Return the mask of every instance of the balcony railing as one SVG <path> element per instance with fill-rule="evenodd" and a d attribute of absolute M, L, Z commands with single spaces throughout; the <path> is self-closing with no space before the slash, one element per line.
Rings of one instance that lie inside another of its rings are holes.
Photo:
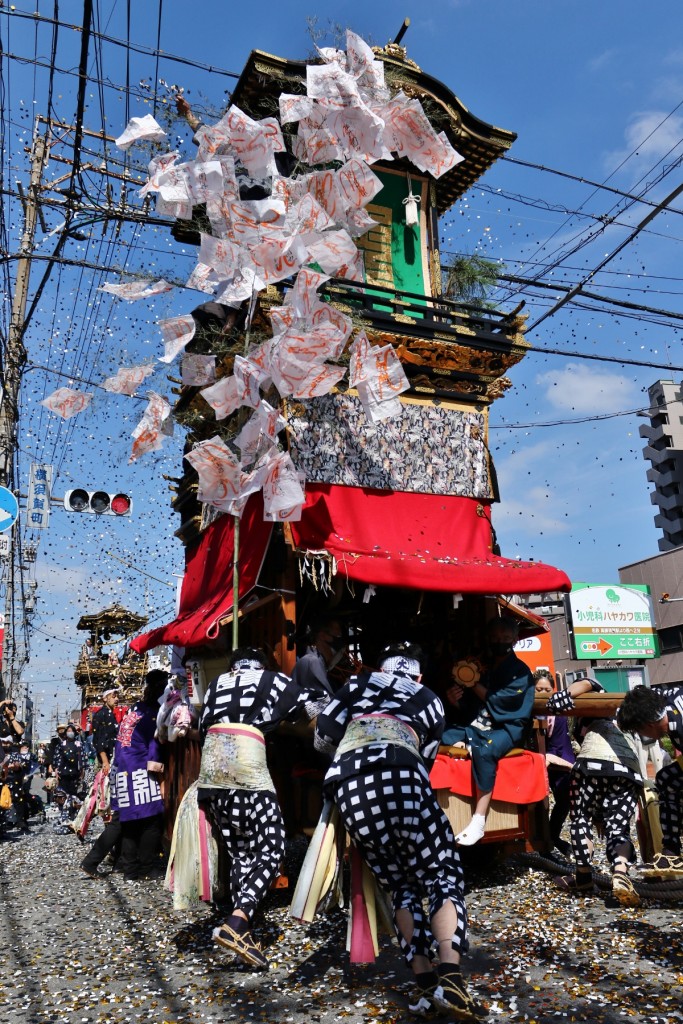
<path fill-rule="evenodd" d="M 375 329 L 422 338 L 439 335 L 440 340 L 464 341 L 470 346 L 507 353 L 516 341 L 519 345 L 520 323 L 517 315 L 457 302 L 441 296 L 434 297 L 373 285 L 362 284 L 341 279 L 330 279 L 321 291 L 321 295 L 330 302 L 346 305 L 370 322 Z"/>

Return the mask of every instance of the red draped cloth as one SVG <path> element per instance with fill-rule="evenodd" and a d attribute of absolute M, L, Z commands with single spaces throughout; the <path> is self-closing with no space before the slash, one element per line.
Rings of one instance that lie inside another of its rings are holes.
<path fill-rule="evenodd" d="M 492 798 L 499 801 L 521 804 L 531 804 L 544 799 L 548 793 L 548 780 L 544 755 L 524 750 L 517 754 L 504 756 L 498 763 Z M 452 792 L 465 797 L 475 796 L 471 758 L 451 757 L 446 754 L 438 754 L 430 775 L 430 779 L 434 789 L 447 789 Z"/>
<path fill-rule="evenodd" d="M 324 549 L 336 558 L 339 572 L 353 579 L 372 584 L 459 593 L 518 594 L 571 590 L 571 583 L 564 572 L 542 563 L 518 561 L 491 554 L 490 505 L 477 499 L 406 492 L 392 492 L 338 485 L 307 483 L 305 504 L 300 522 L 290 524 L 297 548 L 317 551 Z"/>
<path fill-rule="evenodd" d="M 476 499 L 409 492 L 391 492 L 349 486 L 307 483 L 305 501 L 300 521 L 289 523 L 294 544 L 302 551 L 326 552 L 336 559 L 338 572 L 349 578 L 370 584 L 433 591 L 503 595 L 571 590 L 571 582 L 562 571 L 546 564 L 506 559 L 491 552 L 490 504 Z M 140 653 L 163 644 L 194 648 L 216 639 L 221 619 L 225 620 L 233 606 L 232 575 L 234 535 L 233 516 L 223 515 L 206 529 L 195 546 L 188 548 L 178 616 L 174 621 L 135 638 L 130 646 Z M 241 519 L 239 562 L 239 596 L 242 600 L 256 584 L 271 535 L 272 523 L 264 523 L 262 495 L 251 496 Z"/>
<path fill-rule="evenodd" d="M 133 639 L 130 646 L 140 654 L 157 646 L 169 644 L 185 647 L 203 646 L 218 636 L 220 620 L 229 615 L 233 608 L 234 521 L 231 515 L 223 515 L 204 531 L 196 545 L 188 549 L 185 573 L 181 590 L 179 613 L 175 620 Z M 254 495 L 249 499 L 240 523 L 239 556 L 239 598 L 244 598 L 255 586 L 272 532 L 272 523 L 263 521 L 263 503 L 261 495 Z"/>

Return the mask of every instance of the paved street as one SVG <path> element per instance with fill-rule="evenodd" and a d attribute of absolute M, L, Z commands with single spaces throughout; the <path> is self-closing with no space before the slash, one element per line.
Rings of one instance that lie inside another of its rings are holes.
<path fill-rule="evenodd" d="M 15 1024 L 115 1024 L 143 1021 L 155 1024 L 226 1021 L 307 1022 L 358 1024 L 406 1022 L 410 979 L 393 942 L 385 936 L 379 962 L 372 968 L 344 970 L 345 919 L 340 911 L 309 926 L 296 925 L 288 918 L 286 893 L 271 893 L 257 930 L 272 968 L 260 975 L 213 946 L 209 935 L 220 916 L 203 909 L 186 919 L 174 915 L 170 898 L 159 881 L 125 882 L 118 873 L 94 883 L 78 870 L 84 850 L 73 836 L 58 834 L 50 823 L 32 826 L 27 838 L 10 833 L 0 841 L 1 924 L 3 940 L 0 955 L 0 1021 Z M 683 978 L 682 904 L 653 905 L 626 911 L 601 895 L 576 902 L 551 888 L 547 874 L 491 861 L 485 849 L 474 851 L 468 868 L 472 950 L 464 965 L 479 996 L 489 1000 L 492 1020 L 522 1022 L 590 1021 L 594 1024 L 614 1024 L 625 1020 L 645 1024 L 669 1024 L 683 1019 L 680 1007 Z M 302 842 L 290 844 L 290 867 L 302 855 Z"/>

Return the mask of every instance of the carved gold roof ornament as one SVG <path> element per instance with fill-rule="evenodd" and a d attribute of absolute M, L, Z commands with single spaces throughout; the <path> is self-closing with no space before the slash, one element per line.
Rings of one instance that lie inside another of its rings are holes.
<path fill-rule="evenodd" d="M 394 40 L 387 43 L 384 48 L 376 47 L 372 48 L 374 53 L 378 56 L 388 56 L 395 60 L 400 60 L 410 65 L 419 71 L 421 70 L 415 62 L 407 58 L 407 49 L 401 43 L 411 23 L 410 18 L 405 18 Z"/>
<path fill-rule="evenodd" d="M 404 63 L 413 69 L 419 72 L 422 70 L 418 64 L 407 56 L 407 48 L 394 42 L 389 42 L 383 47 L 372 47 L 373 51 L 378 57 L 382 58 L 386 57 Z"/>

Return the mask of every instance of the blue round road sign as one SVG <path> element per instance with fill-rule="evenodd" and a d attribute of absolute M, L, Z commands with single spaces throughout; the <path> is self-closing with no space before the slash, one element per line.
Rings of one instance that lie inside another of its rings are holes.
<path fill-rule="evenodd" d="M 18 517 L 19 511 L 18 502 L 14 494 L 8 488 L 0 487 L 0 532 L 6 531 L 12 528 Z"/>

